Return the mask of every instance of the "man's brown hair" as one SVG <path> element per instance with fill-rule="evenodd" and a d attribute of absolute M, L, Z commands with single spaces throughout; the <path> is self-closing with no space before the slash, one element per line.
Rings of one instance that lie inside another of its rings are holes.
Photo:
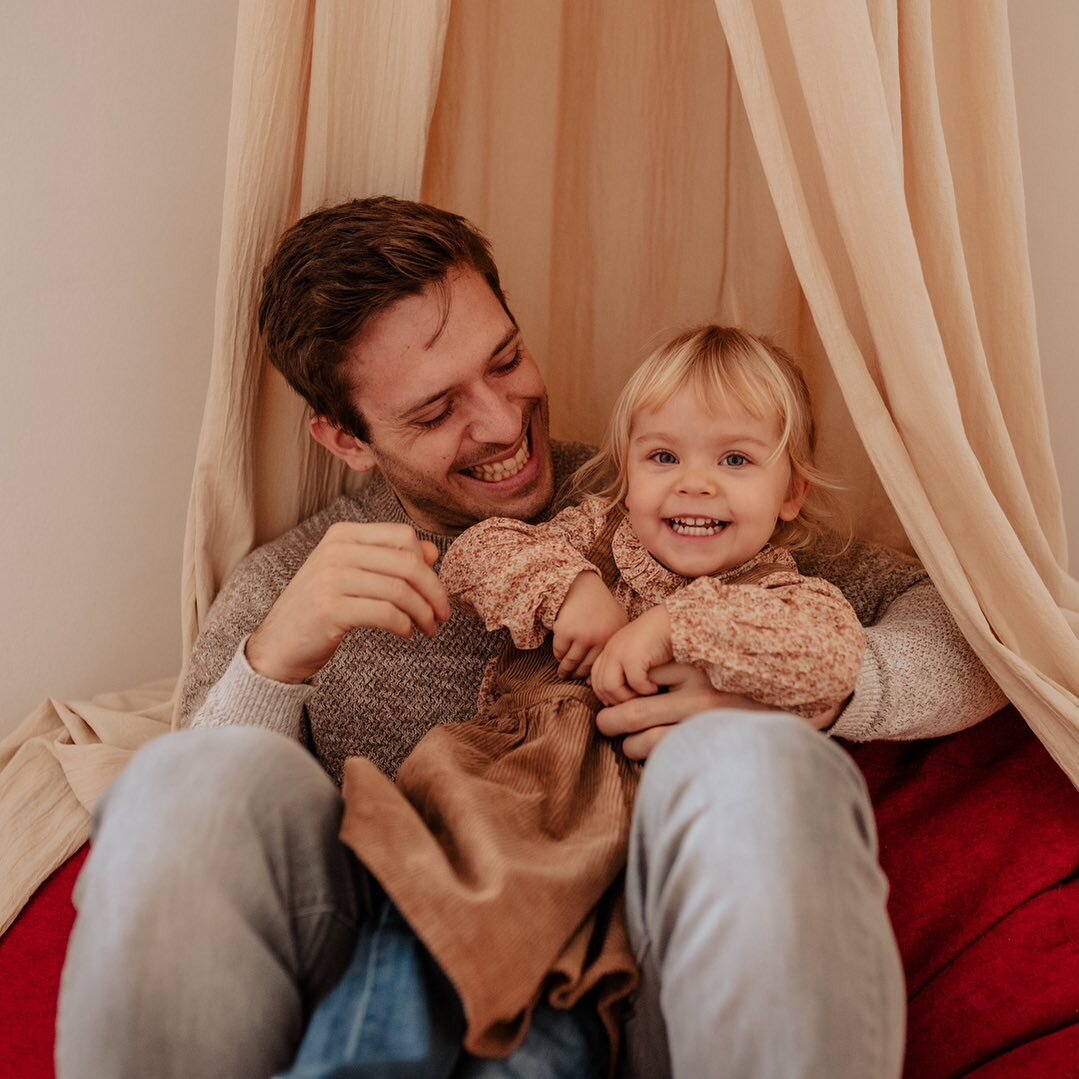
<path fill-rule="evenodd" d="M 469 268 L 482 275 L 512 320 L 486 238 L 463 217 L 425 204 L 381 196 L 348 202 L 309 213 L 285 232 L 265 270 L 257 321 L 272 363 L 318 415 L 367 442 L 368 432 L 362 415 L 351 401 L 345 366 L 350 346 L 371 318 L 405 297 L 416 295 L 432 285 L 441 290 L 445 304 L 445 279 L 453 268 Z"/>

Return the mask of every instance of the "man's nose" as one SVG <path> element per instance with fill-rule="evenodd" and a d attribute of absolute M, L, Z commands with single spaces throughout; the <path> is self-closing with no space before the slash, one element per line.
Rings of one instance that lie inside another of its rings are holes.
<path fill-rule="evenodd" d="M 475 411 L 470 427 L 470 434 L 473 441 L 484 444 L 509 446 L 517 440 L 521 433 L 522 411 L 518 403 L 493 388 L 488 388 L 486 393 L 479 396 L 474 404 Z"/>

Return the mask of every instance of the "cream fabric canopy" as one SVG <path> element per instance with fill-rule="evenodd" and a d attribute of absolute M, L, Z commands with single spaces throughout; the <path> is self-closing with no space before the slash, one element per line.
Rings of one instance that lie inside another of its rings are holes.
<path fill-rule="evenodd" d="M 212 373 L 189 513 L 183 591 L 186 654 L 224 577 L 251 546 L 283 531 L 344 487 L 347 478 L 308 440 L 303 409 L 263 361 L 252 324 L 260 269 L 282 227 L 314 206 L 372 192 L 419 196 L 465 213 L 490 234 L 515 313 L 546 370 L 557 434 L 594 439 L 627 372 L 665 331 L 689 321 L 718 318 L 771 334 L 805 359 L 823 431 L 821 463 L 844 483 L 854 531 L 913 549 L 922 558 L 974 648 L 1073 781 L 1079 780 L 1079 587 L 1066 571 L 1060 501 L 1048 440 L 1034 329 L 1005 4 L 882 0 L 581 0 L 449 4 L 448 0 L 241 0 Z M 137 746 L 168 727 L 172 684 L 88 704 L 46 702 L 0 749 L 0 826 L 10 838 L 0 861 L 0 927 L 5 927 L 44 876 L 86 839 L 89 809 Z"/>

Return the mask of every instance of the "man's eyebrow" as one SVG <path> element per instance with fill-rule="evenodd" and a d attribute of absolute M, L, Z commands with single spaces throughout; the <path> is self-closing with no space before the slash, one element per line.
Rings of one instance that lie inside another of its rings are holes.
<path fill-rule="evenodd" d="M 429 396 L 423 400 L 405 409 L 401 414 L 401 418 L 406 420 L 451 393 L 455 387 L 451 385 Z M 488 361 L 496 357 L 519 335 L 520 331 L 517 326 L 511 326 L 507 332 L 492 349 Z"/>

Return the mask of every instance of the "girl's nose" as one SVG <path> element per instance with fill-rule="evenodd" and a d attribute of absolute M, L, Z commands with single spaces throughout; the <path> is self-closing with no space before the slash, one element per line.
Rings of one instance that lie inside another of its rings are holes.
<path fill-rule="evenodd" d="M 678 488 L 681 493 L 697 495 L 710 495 L 715 493 L 717 489 L 717 483 L 711 472 L 701 469 L 686 469 L 679 477 Z"/>

